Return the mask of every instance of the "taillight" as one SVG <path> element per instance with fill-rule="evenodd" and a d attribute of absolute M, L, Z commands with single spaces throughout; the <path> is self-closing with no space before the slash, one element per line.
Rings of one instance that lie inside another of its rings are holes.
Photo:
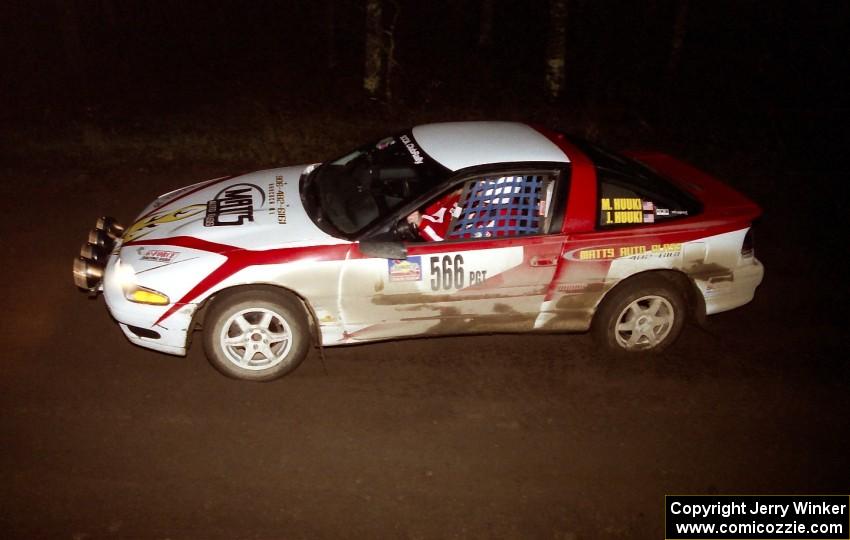
<path fill-rule="evenodd" d="M 751 227 L 746 234 L 743 241 L 741 249 L 741 257 L 753 257 L 754 253 L 754 237 L 753 228 Z"/>

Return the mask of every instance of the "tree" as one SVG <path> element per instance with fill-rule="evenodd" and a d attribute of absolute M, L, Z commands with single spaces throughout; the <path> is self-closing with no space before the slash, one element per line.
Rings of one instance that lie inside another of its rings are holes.
<path fill-rule="evenodd" d="M 393 14 L 389 24 L 385 30 L 385 61 L 386 65 L 385 86 L 384 96 L 387 103 L 391 102 L 393 98 L 392 87 L 393 89 L 393 71 L 397 64 L 395 58 L 395 30 L 397 22 L 401 9 L 397 0 L 390 0 L 393 8 Z"/>
<path fill-rule="evenodd" d="M 548 99 L 555 100 L 562 95 L 565 77 L 566 32 L 567 0 L 549 0 L 549 24 L 546 57 L 545 92 Z"/>
<path fill-rule="evenodd" d="M 384 51 L 383 41 L 384 35 L 382 21 L 382 9 L 381 0 L 366 0 L 366 31 L 365 54 L 365 65 L 363 87 L 369 97 L 375 99 L 381 86 L 383 69 Z"/>
<path fill-rule="evenodd" d="M 401 9 L 397 0 L 388 0 L 392 9 L 388 24 L 384 26 L 384 14 L 381 0 L 367 0 L 366 9 L 366 26 L 365 65 L 363 87 L 369 97 L 373 99 L 378 99 L 379 93 L 382 89 L 384 101 L 388 103 L 392 101 L 392 89 L 393 71 L 396 66 L 395 55 L 395 28 Z"/>

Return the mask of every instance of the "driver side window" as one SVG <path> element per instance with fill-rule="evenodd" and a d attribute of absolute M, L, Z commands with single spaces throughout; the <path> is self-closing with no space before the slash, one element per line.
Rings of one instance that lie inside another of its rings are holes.
<path fill-rule="evenodd" d="M 546 230 L 551 219 L 554 188 L 554 174 L 521 173 L 505 175 L 489 175 L 472 179 L 465 183 L 446 235 L 446 239 L 461 239 L 521 236 L 539 234 Z"/>
<path fill-rule="evenodd" d="M 556 172 L 539 173 L 487 174 L 468 179 L 459 187 L 442 195 L 407 217 L 407 222 L 416 227 L 421 240 L 431 242 L 450 240 L 509 237 L 540 234 L 546 231 L 552 218 Z"/>

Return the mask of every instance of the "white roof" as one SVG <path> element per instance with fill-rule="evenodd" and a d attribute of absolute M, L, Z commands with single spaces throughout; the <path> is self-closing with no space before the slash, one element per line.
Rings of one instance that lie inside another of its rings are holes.
<path fill-rule="evenodd" d="M 467 167 L 491 163 L 548 161 L 549 162 L 569 162 L 569 159 L 561 149 L 542 134 L 526 124 L 510 122 L 461 122 L 429 124 L 415 127 L 412 131 L 415 140 L 429 156 L 451 170 L 455 171 Z"/>

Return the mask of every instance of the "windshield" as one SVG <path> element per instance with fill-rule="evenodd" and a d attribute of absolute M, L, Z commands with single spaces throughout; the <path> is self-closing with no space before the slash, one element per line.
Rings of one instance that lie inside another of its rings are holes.
<path fill-rule="evenodd" d="M 301 194 L 307 211 L 318 225 L 352 239 L 375 224 L 382 221 L 406 204 L 415 200 L 436 186 L 447 177 L 448 171 L 424 153 L 409 131 L 399 135 L 387 137 L 357 149 L 335 160 L 325 163 L 313 171 L 305 180 Z"/>

